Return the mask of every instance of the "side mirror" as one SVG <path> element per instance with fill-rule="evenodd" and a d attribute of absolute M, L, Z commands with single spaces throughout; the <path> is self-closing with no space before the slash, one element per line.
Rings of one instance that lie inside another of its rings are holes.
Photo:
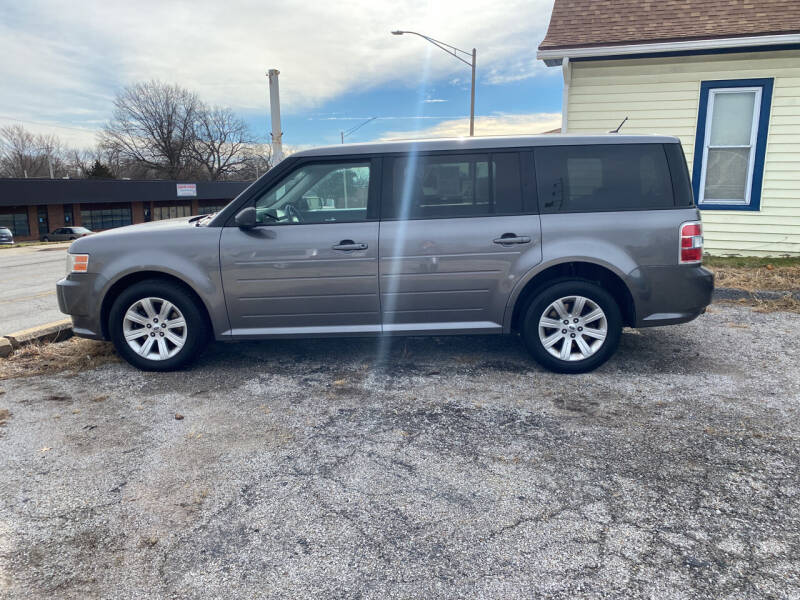
<path fill-rule="evenodd" d="M 257 226 L 257 216 L 255 207 L 250 206 L 243 209 L 235 216 L 235 222 L 236 226 L 242 229 L 251 229 Z"/>

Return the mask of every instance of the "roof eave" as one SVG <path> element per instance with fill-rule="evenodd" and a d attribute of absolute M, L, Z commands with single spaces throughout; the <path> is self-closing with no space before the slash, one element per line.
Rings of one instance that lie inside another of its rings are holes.
<path fill-rule="evenodd" d="M 612 56 L 646 54 L 688 51 L 700 51 L 733 48 L 745 49 L 754 46 L 778 46 L 800 43 L 800 34 L 781 34 L 777 35 L 751 36 L 741 37 L 664 42 L 602 46 L 549 49 L 538 49 L 537 54 L 537 59 L 545 61 L 546 66 L 560 66 L 564 58 L 574 59 Z"/>

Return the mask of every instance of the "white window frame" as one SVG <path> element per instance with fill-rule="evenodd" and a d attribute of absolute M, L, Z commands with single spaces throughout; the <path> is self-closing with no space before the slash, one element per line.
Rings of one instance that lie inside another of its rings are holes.
<path fill-rule="evenodd" d="M 756 153 L 756 146 L 760 120 L 762 86 L 753 87 L 722 87 L 709 89 L 708 103 L 705 124 L 705 135 L 703 145 L 702 165 L 698 204 L 715 205 L 741 205 L 746 206 L 750 204 Z M 713 112 L 717 94 L 732 93 L 740 93 L 743 92 L 755 92 L 753 116 L 751 126 L 750 145 L 742 145 L 709 146 L 713 121 Z M 748 169 L 744 199 L 723 199 L 705 200 L 705 190 L 708 153 L 709 149 L 727 149 L 729 148 L 749 148 Z"/>

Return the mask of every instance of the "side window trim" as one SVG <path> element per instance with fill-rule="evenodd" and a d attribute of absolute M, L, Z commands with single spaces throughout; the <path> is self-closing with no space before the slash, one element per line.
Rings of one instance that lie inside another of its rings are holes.
<path fill-rule="evenodd" d="M 522 208 L 523 214 L 541 214 L 541 210 L 539 204 L 538 189 L 533 149 L 525 149 L 519 153 L 520 155 L 520 171 L 522 190 Z"/>

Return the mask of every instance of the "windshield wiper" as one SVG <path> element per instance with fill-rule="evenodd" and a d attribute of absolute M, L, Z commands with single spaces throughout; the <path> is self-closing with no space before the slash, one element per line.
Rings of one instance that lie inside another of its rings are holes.
<path fill-rule="evenodd" d="M 201 226 L 201 223 L 206 219 L 210 219 L 217 213 L 209 213 L 205 214 L 192 217 L 189 221 L 189 223 L 193 223 L 197 226 Z"/>

